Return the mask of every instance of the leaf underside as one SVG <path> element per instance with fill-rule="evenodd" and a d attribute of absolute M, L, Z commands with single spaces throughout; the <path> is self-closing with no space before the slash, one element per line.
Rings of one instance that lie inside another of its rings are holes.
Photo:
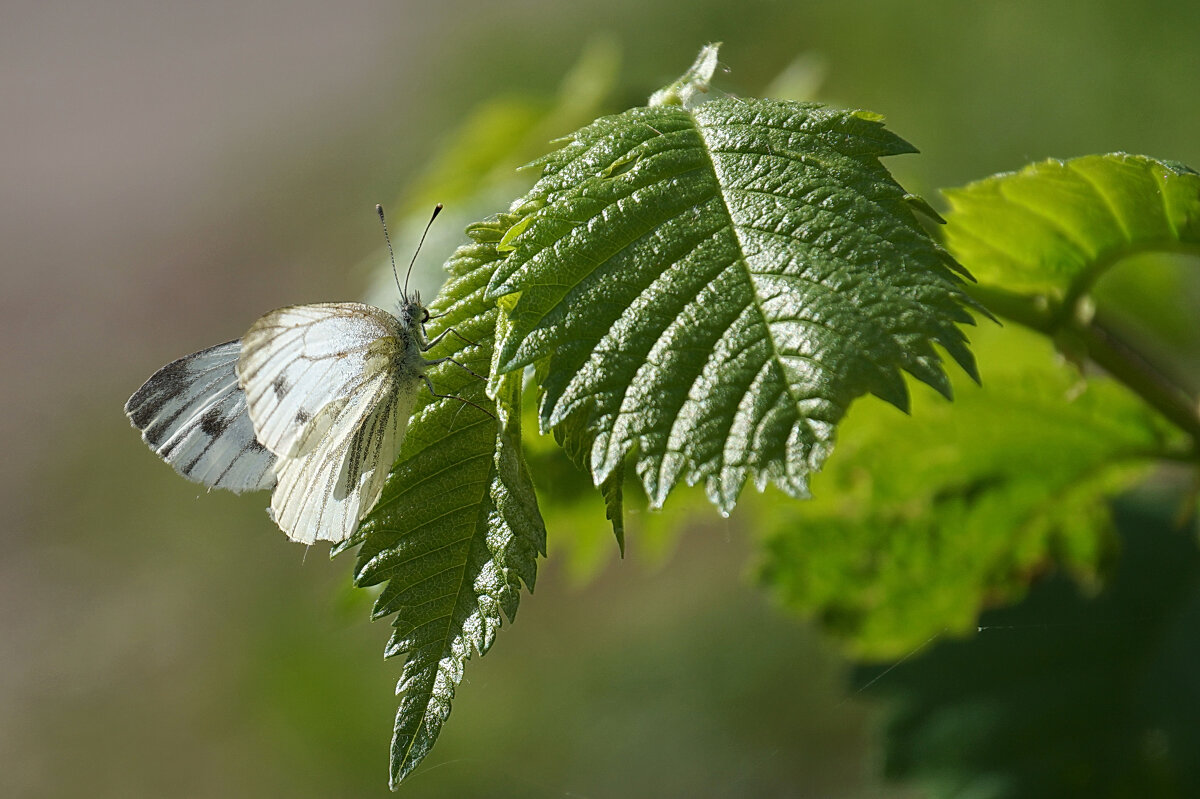
<path fill-rule="evenodd" d="M 629 452 L 653 507 L 659 507 L 679 480 L 704 483 L 709 497 L 724 513 L 732 509 L 747 478 L 761 489 L 770 481 L 792 496 L 806 496 L 808 475 L 819 468 L 832 447 L 836 425 L 853 399 L 870 392 L 905 410 L 909 403 L 902 370 L 950 396 L 937 343 L 974 377 L 975 366 L 958 324 L 971 322 L 954 261 L 927 237 L 913 214 L 914 202 L 879 163 L 879 157 L 913 150 L 870 116 L 796 103 L 720 98 L 694 108 L 648 107 L 601 119 L 575 133 L 562 148 L 539 162 L 544 173 L 526 199 L 536 209 L 491 281 L 488 296 L 514 295 L 507 329 L 499 341 L 497 367 L 502 373 L 538 363 L 542 381 L 541 425 L 573 439 L 599 486 L 615 474 Z"/>
<path fill-rule="evenodd" d="M 537 554 L 545 554 L 545 530 L 520 452 L 519 414 L 510 412 L 520 399 L 521 375 L 510 375 L 498 383 L 495 403 L 486 396 L 484 383 L 448 362 L 428 372 L 439 393 L 457 395 L 488 409 L 495 417 L 456 399 L 437 399 L 426 393 L 413 416 L 403 450 L 379 501 L 354 537 L 339 547 L 338 552 L 360 543 L 354 575 L 359 587 L 385 583 L 372 611 L 374 619 L 395 614 L 386 656 L 408 655 L 397 690 L 403 694 L 396 719 L 391 752 L 391 785 L 396 787 L 432 748 L 446 719 L 465 664 L 473 652 L 486 653 L 505 617 L 512 621 L 517 609 L 521 585 L 535 586 Z M 495 305 L 482 298 L 497 257 L 495 245 L 510 222 L 477 225 L 471 232 L 477 243 L 460 248 L 448 264 L 452 277 L 439 296 L 451 298 L 449 305 L 431 309 L 443 314 L 431 328 L 432 335 L 451 326 L 472 343 L 468 344 L 450 333 L 436 349 L 436 356 L 450 355 L 479 370 L 490 360 L 497 315 Z"/>

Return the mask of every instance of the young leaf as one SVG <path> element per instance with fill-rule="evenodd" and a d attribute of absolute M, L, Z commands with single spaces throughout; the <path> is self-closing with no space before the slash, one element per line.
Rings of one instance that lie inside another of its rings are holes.
<path fill-rule="evenodd" d="M 1120 153 L 1062 161 L 1052 160 L 945 192 L 953 207 L 946 230 L 950 250 L 983 281 L 972 293 L 996 314 L 1055 338 L 1061 350 L 1077 361 L 1089 359 L 1129 387 L 1171 421 L 1200 442 L 1200 413 L 1195 399 L 1146 354 L 1131 348 L 1098 315 L 1089 295 L 1096 280 L 1120 258 L 1147 251 L 1200 252 L 1200 174 L 1180 164 Z"/>
<path fill-rule="evenodd" d="M 1123 257 L 1142 250 L 1195 250 L 1200 244 L 1200 175 L 1183 165 L 1142 156 L 1118 153 L 1063 160 L 1052 159 L 944 192 L 952 208 L 945 231 L 950 250 L 983 283 L 1011 290 L 1080 297 L 1104 270 Z"/>
<path fill-rule="evenodd" d="M 653 507 L 659 507 L 680 479 L 704 483 L 711 501 L 728 513 L 749 477 L 761 488 L 772 481 L 793 497 L 806 495 L 808 475 L 821 466 L 833 444 L 835 427 L 854 398 L 871 392 L 904 409 L 909 403 L 902 370 L 949 394 L 936 342 L 973 376 L 975 367 L 958 324 L 971 322 L 952 260 L 924 234 L 903 191 L 877 159 L 913 150 L 872 116 L 799 103 L 719 99 L 691 108 L 675 105 L 640 108 L 599 120 L 575 133 L 561 149 L 540 161 L 544 174 L 526 198 L 540 205 L 489 285 L 489 297 L 512 296 L 509 331 L 499 341 L 497 368 L 506 373 L 539 362 L 542 427 L 567 431 L 586 458 L 597 486 L 609 479 L 630 452 Z"/>
<path fill-rule="evenodd" d="M 710 89 L 710 81 L 717 67 L 720 43 L 712 43 L 702 47 L 691 68 L 673 83 L 653 93 L 647 104 L 651 106 L 662 106 L 671 105 L 689 107 L 699 104 Z"/>
<path fill-rule="evenodd" d="M 424 397 L 414 415 L 400 457 L 376 506 L 343 549 L 361 543 L 355 569 L 358 586 L 386 583 L 373 609 L 373 618 L 396 614 L 386 656 L 408 655 L 397 691 L 402 693 L 391 750 L 391 783 L 395 788 L 431 749 L 447 716 L 466 661 L 473 652 L 486 653 L 504 617 L 514 619 L 522 582 L 532 590 L 536 576 L 536 556 L 545 553 L 545 530 L 520 452 L 519 402 L 522 378 L 518 372 L 498 382 L 495 403 L 487 398 L 484 381 L 447 362 L 429 371 L 437 391 L 463 398 Z M 452 275 L 432 309 L 438 317 L 430 326 L 431 335 L 452 327 L 470 344 L 450 333 L 438 349 L 477 369 L 489 362 L 498 310 L 482 296 L 497 259 L 496 244 L 511 221 L 477 225 L 470 232 L 477 243 L 459 248 L 447 266 Z M 487 409 L 466 405 L 464 399 Z"/>

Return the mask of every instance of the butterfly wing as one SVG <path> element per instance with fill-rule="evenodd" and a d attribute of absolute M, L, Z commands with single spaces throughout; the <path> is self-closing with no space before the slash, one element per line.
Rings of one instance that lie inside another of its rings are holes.
<path fill-rule="evenodd" d="M 410 335 L 392 315 L 371 306 L 353 303 L 292 306 L 265 315 L 244 336 L 238 373 L 258 439 L 280 457 L 276 470 L 278 484 L 272 499 L 272 513 L 278 526 L 292 539 L 309 544 L 316 540 L 344 541 L 376 500 L 401 444 L 415 400 L 420 372 L 400 368 L 411 349 Z"/>
<path fill-rule="evenodd" d="M 236 370 L 241 347 L 239 341 L 234 340 L 183 357 L 161 368 L 126 401 L 125 412 L 148 446 L 186 478 L 210 486 L 239 492 L 266 489 L 275 484 L 274 465 L 277 458 L 256 439 L 245 396 L 239 387 Z"/>
<path fill-rule="evenodd" d="M 339 404 L 348 402 L 365 384 L 373 344 L 381 339 L 406 335 L 397 320 L 385 311 L 360 303 L 328 303 L 281 308 L 261 317 L 242 338 L 242 351 L 237 370 L 258 439 L 279 457 L 294 457 L 308 451 L 320 441 L 339 415 Z"/>
<path fill-rule="evenodd" d="M 281 459 L 277 471 L 278 485 L 272 497 L 272 514 L 277 524 L 293 540 L 309 543 L 319 540 L 342 541 L 352 534 L 361 518 L 376 504 L 390 469 L 400 450 L 417 395 L 415 384 L 402 385 L 390 371 L 373 376 L 355 396 L 341 407 L 326 438 L 304 455 Z"/>

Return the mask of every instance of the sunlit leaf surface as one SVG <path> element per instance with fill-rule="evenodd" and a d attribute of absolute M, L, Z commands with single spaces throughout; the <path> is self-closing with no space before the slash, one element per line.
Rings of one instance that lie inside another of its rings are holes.
<path fill-rule="evenodd" d="M 526 198 L 536 209 L 489 285 L 489 296 L 515 295 L 510 328 L 499 342 L 499 369 L 506 372 L 539 362 L 543 391 L 541 425 L 577 435 L 597 485 L 605 481 L 630 453 L 652 505 L 659 506 L 679 480 L 702 484 L 721 511 L 731 510 L 746 480 L 776 484 L 793 497 L 806 495 L 808 475 L 820 467 L 833 445 L 835 428 L 853 399 L 871 392 L 904 409 L 909 404 L 903 371 L 949 394 L 937 343 L 973 375 L 975 367 L 958 324 L 969 322 L 954 262 L 927 237 L 913 215 L 914 204 L 877 159 L 913 149 L 869 115 L 806 104 L 725 98 L 686 108 L 677 105 L 640 108 L 599 120 L 571 135 L 562 148 L 541 161 L 543 176 Z"/>

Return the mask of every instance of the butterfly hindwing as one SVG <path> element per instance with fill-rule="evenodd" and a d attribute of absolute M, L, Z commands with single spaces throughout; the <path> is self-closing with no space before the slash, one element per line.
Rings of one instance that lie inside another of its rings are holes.
<path fill-rule="evenodd" d="M 264 315 L 242 338 L 186 356 L 160 369 L 128 400 L 125 411 L 148 445 L 185 477 L 215 487 L 241 492 L 274 487 L 270 514 L 291 539 L 310 544 L 317 540 L 342 541 L 352 535 L 360 520 L 378 500 L 389 471 L 399 454 L 427 365 L 422 353 L 427 349 L 420 320 L 428 316 L 415 297 L 402 308 L 403 322 L 385 311 L 359 303 L 335 303 L 287 307 Z"/>
<path fill-rule="evenodd" d="M 273 467 L 277 457 L 257 440 L 244 395 L 238 384 L 236 368 L 241 348 L 239 341 L 234 340 L 183 357 L 161 368 L 126 402 L 125 411 L 147 445 L 186 478 L 209 486 L 240 492 L 270 488 L 275 482 Z"/>
<path fill-rule="evenodd" d="M 292 539 L 306 543 L 318 540 L 342 541 L 353 533 L 359 520 L 378 500 L 386 477 L 399 452 L 416 398 L 416 388 L 399 384 L 391 373 L 381 373 L 372 378 L 351 401 L 343 406 L 329 436 L 316 447 L 302 456 L 281 459 L 277 472 L 279 483 L 272 497 L 272 513 L 276 522 Z"/>

